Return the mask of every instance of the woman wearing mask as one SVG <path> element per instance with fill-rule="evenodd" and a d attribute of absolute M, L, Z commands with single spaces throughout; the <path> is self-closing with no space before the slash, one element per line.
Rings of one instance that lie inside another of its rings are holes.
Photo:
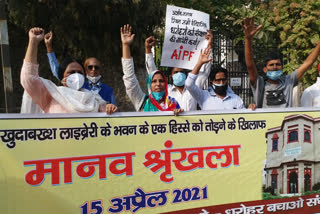
<path fill-rule="evenodd" d="M 63 86 L 58 87 L 50 81 L 42 78 L 38 76 L 37 52 L 39 43 L 44 39 L 44 30 L 41 28 L 32 28 L 29 32 L 29 42 L 24 61 L 21 72 L 21 83 L 26 92 L 30 95 L 32 101 L 38 105 L 44 113 L 76 113 L 99 112 L 106 112 L 110 114 L 117 111 L 117 107 L 112 104 L 107 104 L 102 100 L 100 96 L 95 96 L 86 90 L 81 89 L 84 83 L 84 70 L 80 63 L 70 57 L 66 59 L 59 65 L 59 77 Z M 23 104 L 22 108 L 24 108 Z"/>
<path fill-rule="evenodd" d="M 108 103 L 111 103 L 117 106 L 116 100 L 114 95 L 113 93 L 113 89 L 107 85 L 102 83 L 101 80 L 103 69 L 101 62 L 96 58 L 94 57 L 90 57 L 85 60 L 84 64 L 84 68 L 86 73 L 87 81 L 84 82 L 83 88 L 87 89 L 93 93 L 98 94 Z M 50 31 L 44 35 L 44 40 L 47 51 L 47 54 L 50 66 L 52 73 L 59 81 L 61 80 L 59 77 L 58 73 L 59 68 L 59 64 L 55 55 L 52 44 L 53 37 L 53 33 Z"/>
<path fill-rule="evenodd" d="M 168 92 L 169 96 L 174 97 L 179 103 L 181 107 L 185 111 L 193 111 L 197 110 L 197 103 L 196 99 L 192 96 L 186 88 L 185 85 L 186 76 L 188 72 L 187 70 L 178 67 L 170 68 L 171 73 L 170 77 L 173 84 L 168 84 Z M 157 70 L 156 66 L 154 62 L 153 55 L 151 51 L 152 47 L 155 45 L 156 41 L 154 37 L 150 35 L 145 41 L 146 66 L 148 74 L 153 71 Z M 204 69 L 199 74 L 197 79 L 195 83 L 200 89 L 204 89 L 207 82 L 208 77 L 210 73 L 212 62 L 204 63 Z M 208 42 L 207 48 L 211 50 L 212 46 L 212 42 L 213 36 L 211 31 L 207 30 L 208 33 L 205 37 Z M 212 59 L 212 52 L 211 57 Z"/>
<path fill-rule="evenodd" d="M 133 60 L 131 56 L 130 47 L 132 43 L 135 35 L 131 33 L 131 28 L 129 25 L 125 25 L 120 29 L 121 33 L 122 49 L 123 54 L 122 59 L 122 63 L 124 75 L 123 78 L 127 93 L 136 110 L 139 111 L 173 111 L 175 115 L 183 111 L 175 100 L 175 99 L 168 96 L 167 83 L 166 79 L 163 73 L 158 70 L 153 72 L 148 76 L 147 81 L 148 90 L 149 94 L 147 96 L 141 89 L 139 83 L 134 73 L 134 69 Z"/>

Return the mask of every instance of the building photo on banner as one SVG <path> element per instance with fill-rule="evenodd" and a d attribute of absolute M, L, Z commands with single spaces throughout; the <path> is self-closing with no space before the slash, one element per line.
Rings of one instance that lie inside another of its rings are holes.
<path fill-rule="evenodd" d="M 280 111 L 267 112 L 262 110 L 238 110 L 234 111 L 209 112 L 193 114 L 185 113 L 175 118 L 165 113 L 123 113 L 109 117 L 101 117 L 103 113 L 69 116 L 62 114 L 58 116 L 51 115 L 44 117 L 37 115 L 1 115 L 0 126 L 1 147 L 0 152 L 0 184 L 1 195 L 0 206 L 4 213 L 12 214 L 21 213 L 58 213 L 120 213 L 124 212 L 143 213 L 240 213 L 254 212 L 261 213 L 281 212 L 286 213 L 307 213 L 319 211 L 320 205 L 319 193 L 310 191 L 311 187 L 319 183 L 320 174 L 318 168 L 319 156 L 316 142 L 319 138 L 320 120 L 319 111 L 284 112 Z"/>

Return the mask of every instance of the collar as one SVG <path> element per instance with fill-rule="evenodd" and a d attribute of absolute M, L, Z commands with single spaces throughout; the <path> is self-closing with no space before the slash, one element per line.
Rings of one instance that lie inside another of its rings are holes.
<path fill-rule="evenodd" d="M 178 90 L 178 89 L 174 84 L 170 85 L 172 86 L 171 89 L 172 90 Z M 186 87 L 184 87 L 182 92 L 186 91 L 187 90 Z"/>
<path fill-rule="evenodd" d="M 317 77 L 317 79 L 316 84 L 320 86 L 320 77 Z"/>
<path fill-rule="evenodd" d="M 95 84 L 93 84 L 89 79 L 88 81 L 90 88 L 95 87 L 101 88 L 101 84 L 102 84 L 100 80 Z"/>

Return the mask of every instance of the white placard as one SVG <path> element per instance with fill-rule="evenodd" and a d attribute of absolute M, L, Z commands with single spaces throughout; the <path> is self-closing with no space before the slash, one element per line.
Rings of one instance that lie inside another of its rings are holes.
<path fill-rule="evenodd" d="M 241 78 L 230 78 L 230 86 L 234 87 L 241 86 Z"/>
<path fill-rule="evenodd" d="M 302 150 L 301 151 L 301 147 L 295 147 L 297 148 L 292 148 L 284 150 L 284 156 L 289 157 L 287 156 L 300 155 Z"/>
<path fill-rule="evenodd" d="M 204 38 L 207 33 L 207 29 L 210 29 L 209 14 L 194 10 L 168 5 L 167 4 L 166 16 L 166 20 L 165 35 L 162 53 L 161 62 L 161 66 L 176 67 L 192 70 L 195 65 L 196 64 L 200 54 L 200 50 L 207 47 L 207 40 Z"/>

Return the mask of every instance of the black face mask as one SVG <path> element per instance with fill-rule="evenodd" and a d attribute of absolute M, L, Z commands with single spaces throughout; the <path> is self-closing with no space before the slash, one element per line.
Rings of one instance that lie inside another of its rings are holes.
<path fill-rule="evenodd" d="M 213 84 L 213 87 L 216 94 L 223 95 L 226 93 L 228 86 L 229 85 L 225 84 L 221 86 Z"/>

